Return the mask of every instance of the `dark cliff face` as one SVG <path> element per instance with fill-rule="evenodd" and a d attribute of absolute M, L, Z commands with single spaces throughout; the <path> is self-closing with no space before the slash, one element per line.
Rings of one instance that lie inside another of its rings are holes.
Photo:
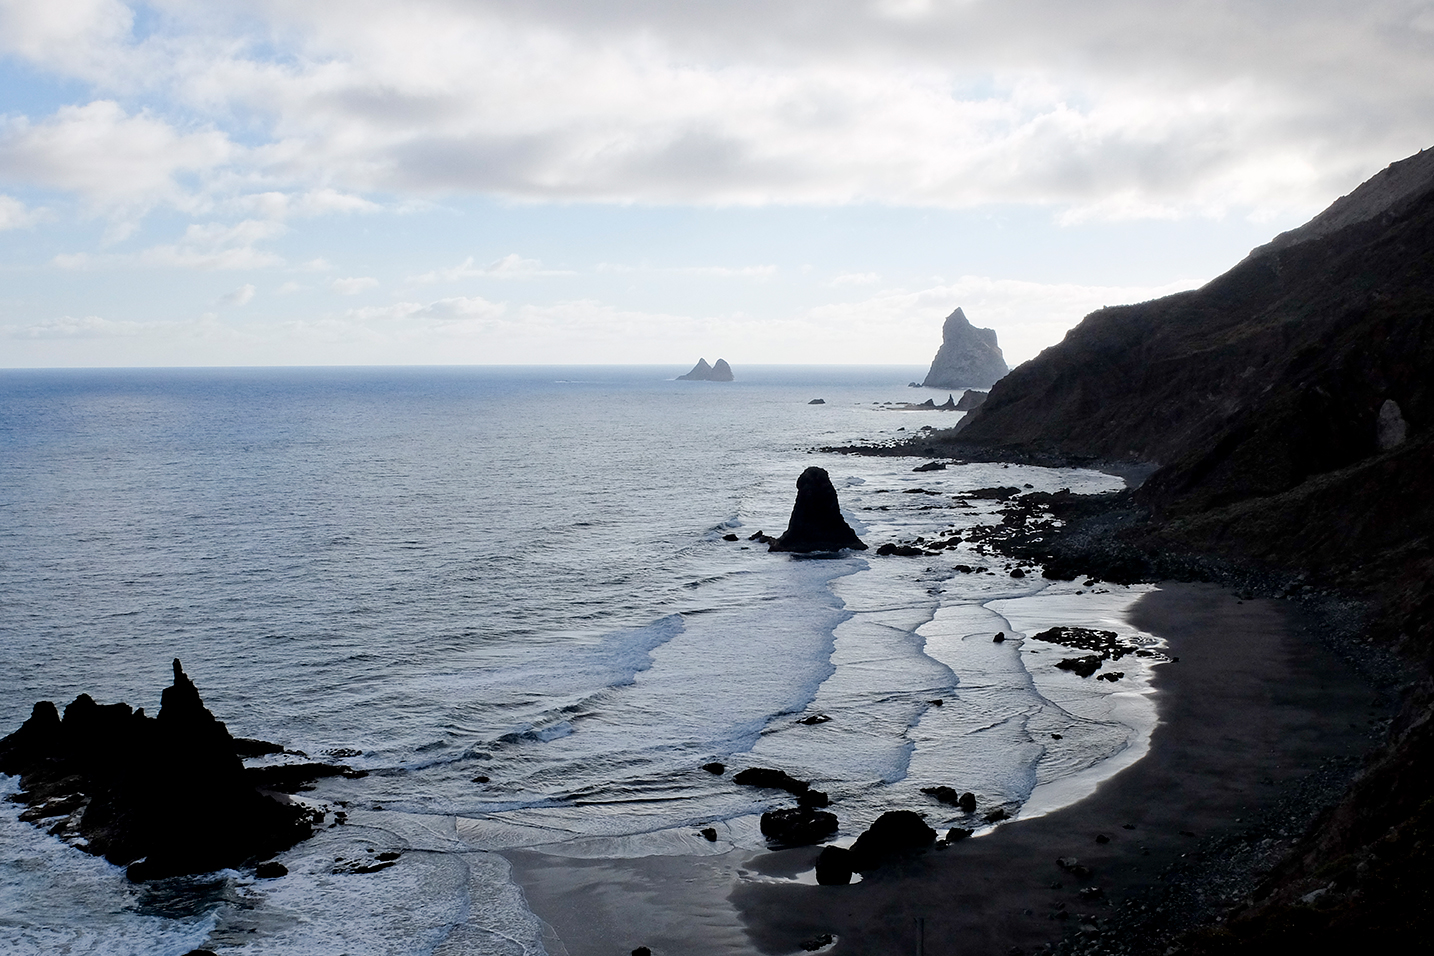
<path fill-rule="evenodd" d="M 927 387 L 944 388 L 986 388 L 1007 374 L 1008 368 L 998 344 L 995 330 L 974 328 L 959 307 L 945 319 L 943 326 L 943 341 L 922 384 Z"/>
<path fill-rule="evenodd" d="M 1434 365 L 1434 166 L 1422 155 L 1406 161 L 1430 170 L 1422 189 L 1413 189 L 1369 219 L 1347 223 L 1333 231 L 1289 232 L 1201 289 L 1135 305 L 1103 309 L 1087 317 L 1065 340 L 1012 372 L 960 429 L 960 441 L 1029 453 L 1147 461 L 1161 466 L 1143 491 L 1148 501 L 1179 511 L 1197 511 L 1293 489 L 1311 478 L 1353 466 L 1380 453 L 1378 418 L 1387 402 L 1394 401 L 1410 441 L 1423 441 L 1434 409 L 1430 380 Z M 1360 190 L 1381 187 L 1378 177 Z"/>
<path fill-rule="evenodd" d="M 1434 810 L 1429 784 L 1434 771 L 1434 474 L 1434 150 L 1391 166 L 1302 228 L 1283 234 L 1201 289 L 1091 314 L 1060 343 L 1013 371 L 944 443 L 949 453 L 1046 460 L 1140 460 L 1160 466 L 1123 503 L 1128 523 L 1099 525 L 1074 550 L 1125 547 L 1145 569 L 1160 567 L 1160 558 L 1192 556 L 1213 566 L 1263 569 L 1364 600 L 1370 612 L 1367 639 L 1398 650 L 1422 670 L 1385 747 L 1343 801 L 1314 827 L 1260 889 L 1256 904 L 1174 950 L 1186 953 L 1258 953 L 1280 948 L 1324 952 L 1349 943 L 1393 952 L 1427 940 L 1431 922 Z"/>

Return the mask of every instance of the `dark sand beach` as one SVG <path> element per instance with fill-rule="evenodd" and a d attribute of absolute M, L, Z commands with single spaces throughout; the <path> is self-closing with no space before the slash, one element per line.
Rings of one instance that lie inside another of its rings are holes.
<path fill-rule="evenodd" d="M 1145 595 L 1131 611 L 1131 623 L 1166 639 L 1175 661 L 1156 669 L 1158 720 L 1147 756 L 1110 779 L 1085 800 L 1038 818 L 1004 823 L 993 832 L 886 867 L 853 886 L 826 887 L 781 880 L 809 868 L 817 849 L 581 861 L 532 851 L 506 853 L 535 913 L 550 925 L 570 955 L 623 954 L 645 945 L 655 954 L 792 953 L 826 933 L 838 938 L 830 952 L 845 954 L 917 953 L 919 930 L 926 954 L 1009 954 L 1017 946 L 1028 953 L 1079 929 L 1082 916 L 1096 916 L 1103 927 L 1128 901 L 1142 899 L 1165 871 L 1233 833 L 1276 852 L 1290 843 L 1306 821 L 1269 819 L 1291 787 L 1329 760 L 1357 756 L 1374 745 L 1375 691 L 1314 637 L 1298 603 L 1272 600 L 1240 601 L 1215 585 L 1174 584 Z M 1057 866 L 1057 857 L 1075 857 L 1092 872 L 1083 879 Z M 1178 928 L 1179 913 L 1160 917 Z M 1113 949 L 1133 941 L 1106 939 Z"/>

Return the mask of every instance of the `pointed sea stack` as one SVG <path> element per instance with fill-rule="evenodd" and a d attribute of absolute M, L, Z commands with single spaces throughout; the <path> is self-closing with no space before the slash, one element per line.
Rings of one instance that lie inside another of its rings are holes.
<path fill-rule="evenodd" d="M 988 388 L 1007 374 L 1009 370 L 998 344 L 995 330 L 974 328 L 959 307 L 944 320 L 943 341 L 922 384 L 927 387 L 952 389 L 959 388 Z"/>
<path fill-rule="evenodd" d="M 837 494 L 826 471 L 814 466 L 806 469 L 797 480 L 798 492 L 787 530 L 768 549 L 774 552 L 825 552 L 845 549 L 866 550 L 866 546 L 842 517 Z"/>
<path fill-rule="evenodd" d="M 724 359 L 718 359 L 714 365 L 708 365 L 704 358 L 699 358 L 698 362 L 690 372 L 676 378 L 680 381 L 702 381 L 729 382 L 734 380 L 734 376 L 730 366 Z"/>

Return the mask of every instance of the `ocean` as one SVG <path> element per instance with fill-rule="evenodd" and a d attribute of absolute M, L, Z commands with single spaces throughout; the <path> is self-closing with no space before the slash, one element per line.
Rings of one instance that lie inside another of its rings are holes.
<path fill-rule="evenodd" d="M 16 804 L 0 803 L 0 953 L 309 953 L 564 954 L 567 946 L 529 910 L 501 852 L 517 846 L 580 858 L 761 848 L 757 817 L 781 796 L 701 771 L 704 762 L 781 768 L 829 793 L 846 843 L 887 808 L 920 809 L 936 827 L 970 823 L 920 788 L 949 785 L 1019 819 L 1071 802 L 1142 754 L 1155 717 L 1147 664 L 1132 657 L 1121 682 L 1095 682 L 1052 667 L 1060 648 L 1021 638 L 1056 623 L 1101 627 L 1154 646 L 1121 617 L 1145 589 L 1011 577 L 1009 561 L 967 545 L 935 557 L 876 557 L 876 545 L 997 521 L 996 502 L 952 496 L 992 485 L 1092 492 L 1122 487 L 1102 472 L 971 463 L 914 474 L 915 460 L 821 454 L 816 446 L 895 439 L 955 423 L 960 413 L 894 407 L 947 394 L 906 387 L 924 371 L 913 367 L 738 367 L 735 383 L 678 382 L 676 366 L 0 371 L 0 735 L 15 730 L 40 698 L 63 705 L 81 693 L 156 711 L 175 656 L 230 732 L 369 771 L 362 779 L 325 781 L 301 798 L 348 819 L 281 856 L 291 874 L 275 881 L 237 870 L 134 887 L 119 870 L 19 821 Z M 874 550 L 825 560 L 768 552 L 748 536 L 785 529 L 799 473 L 812 464 L 829 470 L 851 525 Z M 339 864 L 386 850 L 403 853 L 396 866 L 355 874 Z"/>

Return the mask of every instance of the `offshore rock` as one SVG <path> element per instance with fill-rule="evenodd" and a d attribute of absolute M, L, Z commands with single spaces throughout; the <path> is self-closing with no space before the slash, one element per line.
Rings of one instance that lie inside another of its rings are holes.
<path fill-rule="evenodd" d="M 704 358 L 699 358 L 698 362 L 690 372 L 676 378 L 680 381 L 702 381 L 729 382 L 734 380 L 734 375 L 728 363 L 722 359 L 718 359 L 714 365 L 708 365 Z"/>
<path fill-rule="evenodd" d="M 65 708 L 62 720 L 53 702 L 37 702 L 29 720 L 0 743 L 0 772 L 21 776 L 22 801 L 31 805 L 35 823 L 45 817 L 64 816 L 49 830 L 128 870 L 129 878 L 138 881 L 238 866 L 285 850 L 312 834 L 312 818 L 306 810 L 259 792 L 243 766 L 227 728 L 204 707 L 198 691 L 175 659 L 173 685 L 163 691 L 160 713 L 153 719 L 123 703 L 102 706 L 83 693 Z"/>
<path fill-rule="evenodd" d="M 842 517 L 837 494 L 826 470 L 813 466 L 807 468 L 797 480 L 798 492 L 787 530 L 768 549 L 774 552 L 826 552 L 844 549 L 866 550 L 866 546 Z"/>
<path fill-rule="evenodd" d="M 923 383 L 926 387 L 943 388 L 988 388 L 1010 371 L 998 345 L 995 330 L 974 328 L 960 307 L 944 320 L 943 340 Z"/>

